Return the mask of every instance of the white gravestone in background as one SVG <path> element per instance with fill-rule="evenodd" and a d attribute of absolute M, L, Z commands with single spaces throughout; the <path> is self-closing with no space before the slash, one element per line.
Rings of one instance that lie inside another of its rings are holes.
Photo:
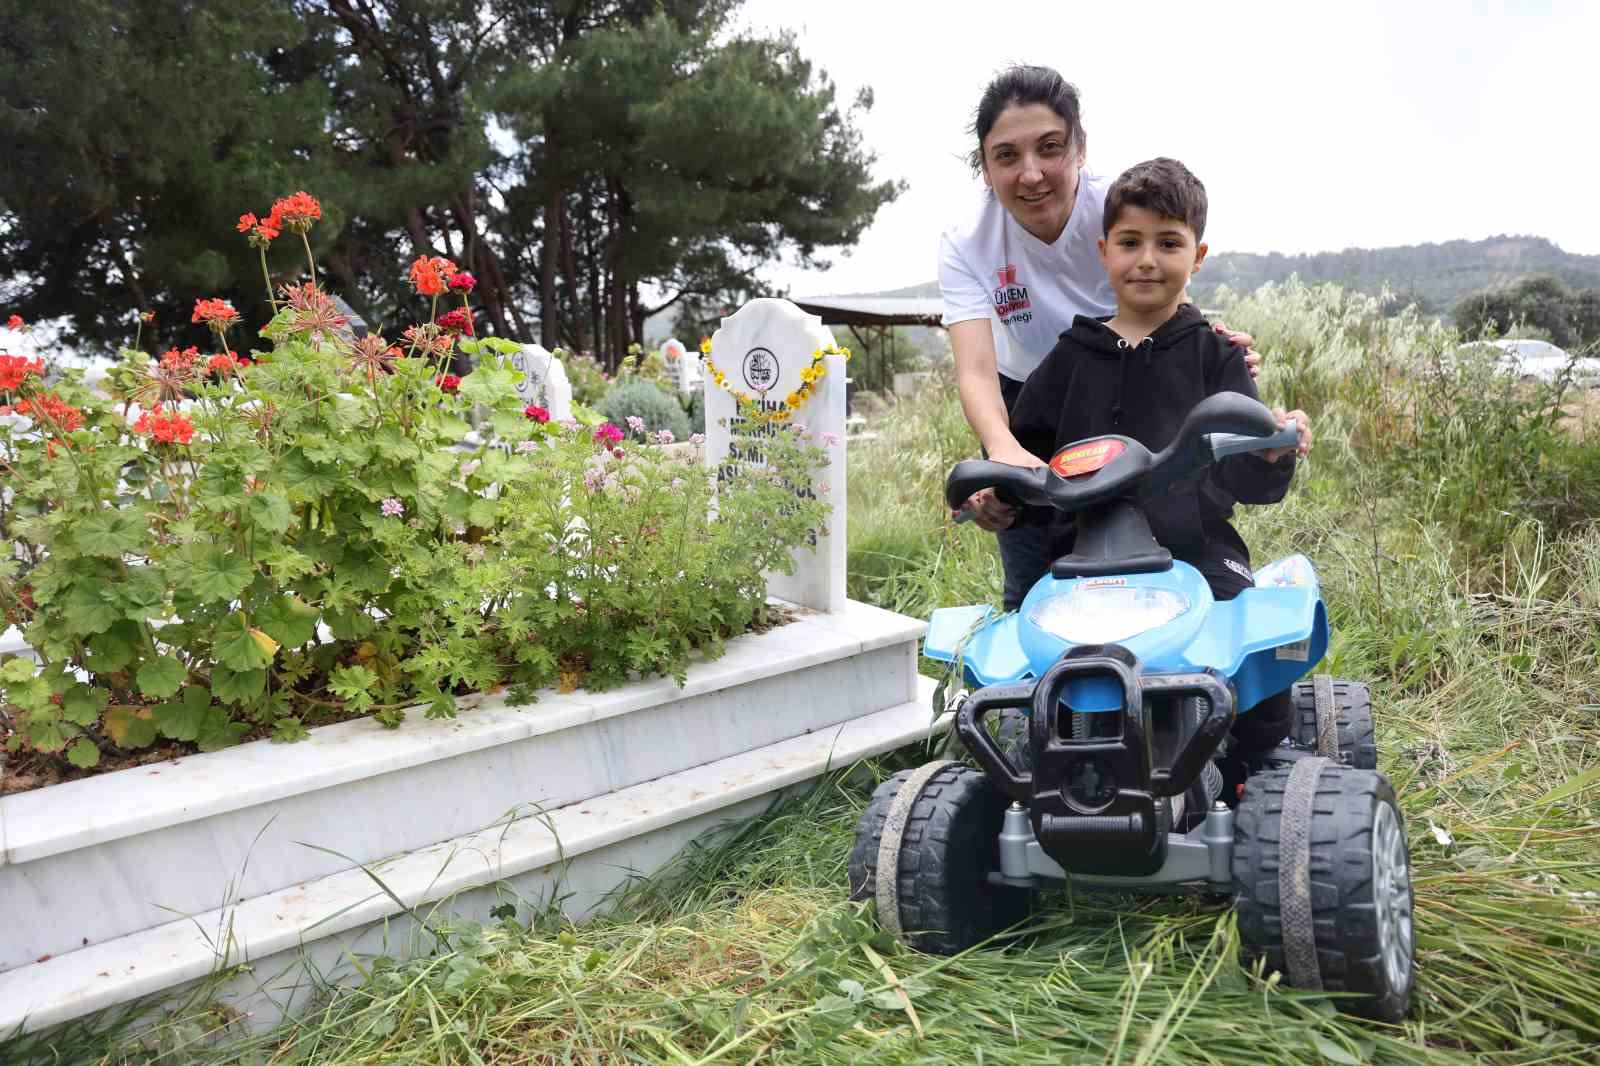
<path fill-rule="evenodd" d="M 673 374 L 679 392 L 685 394 L 689 393 L 702 386 L 701 358 L 698 351 L 690 351 L 677 339 L 669 339 L 660 350 L 663 359 Z"/>
<path fill-rule="evenodd" d="M 845 361 L 841 355 L 829 355 L 825 362 L 827 370 L 807 402 L 784 423 L 747 420 L 739 415 L 733 394 L 715 384 L 709 372 L 704 375 L 707 462 L 725 479 L 743 463 L 760 462 L 761 439 L 796 423 L 805 425 L 807 434 L 827 452 L 827 462 L 800 491 L 818 496 L 831 505 L 831 512 L 811 545 L 795 550 L 795 574 L 768 574 L 768 594 L 821 612 L 843 610 L 846 600 L 845 577 L 846 570 Z M 774 409 L 801 386 L 801 370 L 810 365 L 813 351 L 834 345 L 834 338 L 818 316 L 807 314 L 785 299 L 759 298 L 744 305 L 737 313 L 724 319 L 712 339 L 711 359 L 732 387 Z"/>
<path fill-rule="evenodd" d="M 561 360 L 538 344 L 527 344 L 510 359 L 511 366 L 523 374 L 523 379 L 517 383 L 516 390 L 525 405 L 537 404 L 546 408 L 555 422 L 572 418 L 572 389 Z"/>

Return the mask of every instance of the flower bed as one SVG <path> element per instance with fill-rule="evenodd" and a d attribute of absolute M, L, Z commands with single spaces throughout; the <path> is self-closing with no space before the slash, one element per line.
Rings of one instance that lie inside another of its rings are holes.
<path fill-rule="evenodd" d="M 543 686 L 609 688 L 638 673 L 682 677 L 695 648 L 711 655 L 764 612 L 764 570 L 784 570 L 826 505 L 795 500 L 784 484 L 808 477 L 823 453 L 795 432 L 773 443 L 766 467 L 719 484 L 701 468 L 662 461 L 658 440 L 608 424 L 554 423 L 517 401 L 507 357 L 517 343 L 472 336 L 471 279 L 442 258 L 420 257 L 410 274 L 430 313 L 394 346 L 376 333 L 354 339 L 334 300 L 313 281 L 281 285 L 276 315 L 260 332 L 267 346 L 242 357 L 229 346 L 240 319 L 225 299 L 197 300 L 193 323 L 208 327 L 216 353 L 174 349 L 156 359 L 130 349 L 100 395 L 70 372 L 55 378 L 41 361 L 0 361 L 0 528 L 12 550 L 0 567 L 0 608 L 37 655 L 0 662 L 0 732 L 11 758 L 90 767 L 171 742 L 211 751 L 254 734 L 295 741 L 315 722 L 365 713 L 393 726 L 420 703 L 430 717 L 454 715 L 454 695 L 509 686 L 513 697 Z M 315 199 L 296 193 L 263 220 L 242 216 L 239 229 L 256 246 L 308 229 L 321 214 Z M 485 443 L 460 451 L 474 415 Z M 460 377 L 447 371 L 458 352 L 477 364 Z"/>

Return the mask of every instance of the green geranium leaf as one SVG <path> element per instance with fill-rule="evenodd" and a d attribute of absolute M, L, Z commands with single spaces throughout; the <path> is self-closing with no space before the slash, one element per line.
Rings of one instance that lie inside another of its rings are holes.
<path fill-rule="evenodd" d="M 118 670 L 132 661 L 140 642 L 137 627 L 134 623 L 124 620 L 118 622 L 105 632 L 90 637 L 87 643 L 89 651 L 85 664 L 93 673 L 106 673 Z"/>
<path fill-rule="evenodd" d="M 121 613 L 109 598 L 116 595 L 114 587 L 107 585 L 92 588 L 85 585 L 79 585 L 74 587 L 67 600 L 64 613 L 67 624 L 71 629 L 80 634 L 91 635 L 105 631 L 118 621 Z"/>
<path fill-rule="evenodd" d="M 137 671 L 137 681 L 141 692 L 146 695 L 157 698 L 169 697 L 178 691 L 187 676 L 187 671 L 179 660 L 171 656 L 161 656 L 146 661 Z"/>
<path fill-rule="evenodd" d="M 254 571 L 249 559 L 228 549 L 219 547 L 198 547 L 173 562 L 178 580 L 192 595 L 203 601 L 225 601 L 233 599 L 250 584 Z"/>
<path fill-rule="evenodd" d="M 268 600 L 257 607 L 254 613 L 254 620 L 257 626 L 286 647 L 297 647 L 314 638 L 318 611 L 295 596 L 280 596 Z"/>
<path fill-rule="evenodd" d="M 105 689 L 84 684 L 75 684 L 63 695 L 61 707 L 62 716 L 68 721 L 80 726 L 90 726 L 96 722 L 109 703 L 110 693 Z"/>
<path fill-rule="evenodd" d="M 66 753 L 68 760 L 72 765 L 87 769 L 98 764 L 100 757 L 100 751 L 94 743 L 86 738 L 81 738 L 71 744 Z"/>
<path fill-rule="evenodd" d="M 302 500 L 318 499 L 336 490 L 341 483 L 342 477 L 337 467 L 323 465 L 311 460 L 301 448 L 290 450 L 276 465 L 271 474 L 272 483 L 286 485 L 293 499 Z"/>
<path fill-rule="evenodd" d="M 105 713 L 104 727 L 106 732 L 117 746 L 126 749 L 136 749 L 149 746 L 156 739 L 157 731 L 156 721 L 148 710 L 119 706 L 110 709 Z"/>
<path fill-rule="evenodd" d="M 511 339 L 497 336 L 487 336 L 479 339 L 480 346 L 501 355 L 508 356 L 519 354 L 522 349 L 522 343 Z"/>
<path fill-rule="evenodd" d="M 499 360 L 487 361 L 462 379 L 460 394 L 470 402 L 492 405 L 512 392 L 520 374 L 502 366 Z"/>
<path fill-rule="evenodd" d="M 37 665 L 33 659 L 19 656 L 8 659 L 0 667 L 0 681 L 12 683 L 19 683 L 31 681 L 37 671 Z"/>
<path fill-rule="evenodd" d="M 125 577 L 114 586 L 115 597 L 124 617 L 136 622 L 159 616 L 164 612 L 166 593 L 166 584 L 162 573 L 152 565 L 131 566 Z"/>
<path fill-rule="evenodd" d="M 283 496 L 269 492 L 257 492 L 249 496 L 247 511 L 250 519 L 258 529 L 271 534 L 281 534 L 288 529 L 291 521 L 291 512 L 289 503 Z"/>
<path fill-rule="evenodd" d="M 252 701 L 260 697 L 265 690 L 266 670 L 251 670 L 239 672 L 219 663 L 214 668 L 212 674 L 212 683 L 214 695 L 217 699 L 226 703 L 243 703 Z"/>
<path fill-rule="evenodd" d="M 497 500 L 477 496 L 468 507 L 467 516 L 468 523 L 472 525 L 486 528 L 494 526 L 497 512 Z"/>
<path fill-rule="evenodd" d="M 161 735 L 169 739 L 181 741 L 196 741 L 204 724 L 211 700 L 209 690 L 202 686 L 191 686 L 184 693 L 181 701 L 160 705 L 154 709 L 154 718 Z"/>
<path fill-rule="evenodd" d="M 217 660 L 237 672 L 242 672 L 264 668 L 270 663 L 269 657 L 253 631 L 247 627 L 242 615 L 233 614 L 218 623 L 213 643 L 213 654 Z"/>
<path fill-rule="evenodd" d="M 36 714 L 27 722 L 26 731 L 28 740 L 36 750 L 48 754 L 59 752 L 67 745 L 67 738 L 58 719 L 50 716 L 41 716 Z"/>
<path fill-rule="evenodd" d="M 125 553 L 137 551 L 144 546 L 147 530 L 147 522 L 142 512 L 130 509 L 100 510 L 77 519 L 72 529 L 72 541 L 79 551 L 87 555 L 117 558 Z"/>
<path fill-rule="evenodd" d="M 248 724 L 233 721 L 224 707 L 213 706 L 205 710 L 196 739 L 201 751 L 214 751 L 236 744 L 249 729 Z"/>

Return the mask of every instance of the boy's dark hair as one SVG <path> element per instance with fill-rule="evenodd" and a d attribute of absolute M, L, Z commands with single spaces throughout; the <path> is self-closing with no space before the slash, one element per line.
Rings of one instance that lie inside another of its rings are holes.
<path fill-rule="evenodd" d="M 1203 183 L 1180 162 L 1172 158 L 1161 157 L 1140 163 L 1123 172 L 1109 187 L 1104 205 L 1103 236 L 1109 237 L 1113 226 L 1126 206 L 1145 208 L 1163 217 L 1183 221 L 1193 230 L 1196 242 L 1203 239 L 1207 215 L 1207 197 Z"/>
<path fill-rule="evenodd" d="M 976 135 L 977 146 L 968 157 L 974 174 L 981 172 L 983 161 L 983 142 L 1001 113 L 1010 105 L 1046 104 L 1065 121 L 1069 145 L 1082 148 L 1085 137 L 1081 123 L 1078 90 L 1054 69 L 1042 66 L 1018 65 L 1003 71 L 990 82 L 980 99 L 970 131 Z"/>

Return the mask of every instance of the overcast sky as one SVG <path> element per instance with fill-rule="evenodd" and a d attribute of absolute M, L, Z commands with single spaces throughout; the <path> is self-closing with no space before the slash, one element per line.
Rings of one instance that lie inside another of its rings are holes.
<path fill-rule="evenodd" d="M 872 87 L 876 105 L 859 123 L 881 179 L 905 179 L 909 188 L 880 214 L 857 248 L 823 274 L 783 266 L 768 273 L 798 296 L 889 289 L 933 280 L 937 233 L 969 206 L 979 185 L 961 159 L 971 147 L 966 129 L 983 88 L 996 71 L 1017 61 L 1055 66 L 1081 90 L 1090 169 L 1113 173 L 1156 154 L 1181 158 L 1206 184 L 1211 202 L 1207 237 L 1213 251 L 1301 252 L 1401 245 L 1512 233 L 1545 236 L 1570 252 L 1600 255 L 1600 215 L 1590 195 L 1600 178 L 1600 3 L 1560 0 L 1472 3 L 1347 0 L 1334 4 L 1213 2 L 1110 4 L 908 3 L 879 0 L 748 0 L 741 17 L 754 30 L 795 30 L 803 54 L 827 71 L 847 102 L 863 84 Z"/>

